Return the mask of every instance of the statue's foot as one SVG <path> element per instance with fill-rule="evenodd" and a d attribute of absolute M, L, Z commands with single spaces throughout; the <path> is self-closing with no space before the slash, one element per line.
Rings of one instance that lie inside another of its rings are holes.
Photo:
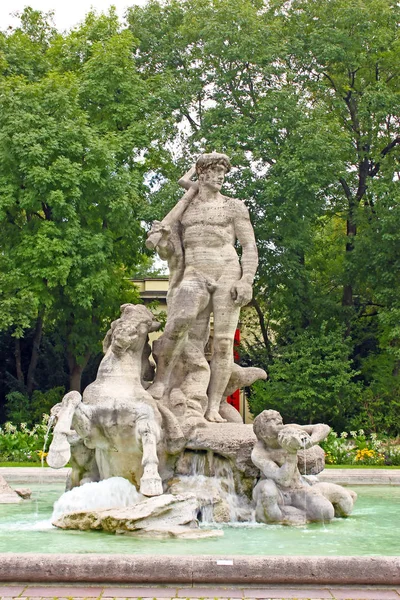
<path fill-rule="evenodd" d="M 140 493 L 146 496 L 152 497 L 153 496 L 158 496 L 163 494 L 163 490 L 162 481 L 160 477 L 152 476 L 154 477 L 142 477 L 140 481 Z"/>
<path fill-rule="evenodd" d="M 219 413 L 217 410 L 213 409 L 206 411 L 205 418 L 210 422 L 224 423 L 227 422 Z"/>
<path fill-rule="evenodd" d="M 164 395 L 165 389 L 165 387 L 163 383 L 159 382 L 155 383 L 154 383 L 148 387 L 147 392 L 156 400 L 161 400 Z"/>

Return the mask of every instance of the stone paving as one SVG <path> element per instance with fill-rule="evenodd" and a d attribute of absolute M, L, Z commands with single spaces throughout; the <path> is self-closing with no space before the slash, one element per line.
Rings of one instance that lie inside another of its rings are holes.
<path fill-rule="evenodd" d="M 211 586 L 195 587 L 157 586 L 147 587 L 143 586 L 89 585 L 74 586 L 70 585 L 22 584 L 0 584 L 0 600 L 48 600 L 52 599 L 65 600 L 169 600 L 177 600 L 181 599 L 190 600 L 245 600 L 330 600 L 400 600 L 400 587 L 366 586 L 304 586 L 290 587 L 277 585 L 268 587 L 236 586 Z"/>

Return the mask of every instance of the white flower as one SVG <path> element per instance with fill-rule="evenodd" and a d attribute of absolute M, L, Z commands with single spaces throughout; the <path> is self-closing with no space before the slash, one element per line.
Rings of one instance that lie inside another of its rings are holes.
<path fill-rule="evenodd" d="M 359 433 L 359 436 L 364 436 L 364 430 L 362 429 L 360 429 L 358 433 Z"/>
<path fill-rule="evenodd" d="M 343 439 L 347 438 L 348 437 L 348 433 L 344 431 L 345 432 L 342 432 L 340 437 Z"/>
<path fill-rule="evenodd" d="M 357 432 L 355 431 L 350 431 L 350 435 L 353 437 L 356 437 L 357 436 Z"/>

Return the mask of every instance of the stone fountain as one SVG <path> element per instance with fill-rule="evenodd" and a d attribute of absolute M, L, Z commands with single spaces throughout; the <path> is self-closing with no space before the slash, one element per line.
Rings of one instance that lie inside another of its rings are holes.
<path fill-rule="evenodd" d="M 278 411 L 265 411 L 255 419 L 254 426 L 244 424 L 238 411 L 225 400 L 235 390 L 267 377 L 262 369 L 241 367 L 233 362 L 233 342 L 241 308 L 251 300 L 253 281 L 257 266 L 257 248 L 247 209 L 242 201 L 222 195 L 220 190 L 231 163 L 225 154 L 203 154 L 179 182 L 187 192 L 162 221 L 153 223 L 147 242 L 169 265 L 168 317 L 165 330 L 150 349 L 149 334 L 159 329 L 159 323 L 145 306 L 128 304 L 121 306 L 121 316 L 112 323 L 103 343 L 104 355 L 96 379 L 82 394 L 70 391 L 52 411 L 56 423 L 47 461 L 51 467 L 60 468 L 70 462 L 72 468 L 67 491 L 56 504 L 52 522 L 60 528 L 94 529 L 139 535 L 197 537 L 222 534 L 221 530 L 199 528 L 199 522 L 257 521 L 267 523 L 301 524 L 312 521 L 329 521 L 335 516 L 347 516 L 352 510 L 355 494 L 333 484 L 319 483 L 315 476 L 324 468 L 324 453 L 318 445 L 330 432 L 327 425 L 284 425 Z M 210 363 L 206 360 L 205 349 L 209 338 L 211 313 L 213 317 L 213 349 Z M 235 248 L 238 241 L 243 251 L 240 261 Z"/>

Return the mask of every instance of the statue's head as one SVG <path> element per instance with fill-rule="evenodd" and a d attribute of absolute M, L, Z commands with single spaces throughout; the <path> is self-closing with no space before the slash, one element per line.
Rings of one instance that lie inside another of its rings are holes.
<path fill-rule="evenodd" d="M 199 185 L 209 187 L 214 191 L 218 191 L 221 189 L 225 176 L 230 171 L 231 167 L 229 158 L 224 154 L 214 152 L 207 154 L 203 154 L 196 160 L 196 173 L 198 177 Z"/>
<path fill-rule="evenodd" d="M 110 329 L 107 333 L 103 343 L 103 351 L 106 352 L 110 346 L 115 354 L 121 354 L 130 349 L 135 349 L 138 345 L 143 346 L 147 339 L 148 334 L 159 329 L 160 325 L 154 318 L 153 314 L 143 305 L 125 304 L 121 306 L 121 317 L 112 323 Z"/>
<path fill-rule="evenodd" d="M 267 442 L 271 440 L 277 441 L 279 432 L 284 426 L 282 417 L 278 411 L 272 410 L 265 410 L 256 417 L 253 424 L 253 429 L 257 439 Z"/>

